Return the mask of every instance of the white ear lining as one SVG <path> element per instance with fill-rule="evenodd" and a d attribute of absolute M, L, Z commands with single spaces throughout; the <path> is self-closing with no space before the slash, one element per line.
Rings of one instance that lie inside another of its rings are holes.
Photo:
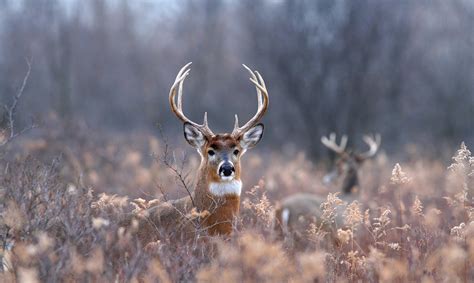
<path fill-rule="evenodd" d="M 205 143 L 205 138 L 202 132 L 198 129 L 192 125 L 190 124 L 185 123 L 184 126 L 184 134 L 185 138 L 190 145 L 198 149 Z"/>
<path fill-rule="evenodd" d="M 259 140 L 261 136 L 262 132 L 261 129 L 256 129 L 252 128 L 252 129 L 245 133 L 244 135 L 244 139 L 247 140 Z"/>
<path fill-rule="evenodd" d="M 246 132 L 244 134 L 241 139 L 240 144 L 242 148 L 246 149 L 250 148 L 254 146 L 261 140 L 263 133 L 263 129 L 264 129 L 262 124 L 258 124 L 250 129 Z"/>
<path fill-rule="evenodd" d="M 193 130 L 188 126 L 189 127 L 185 127 L 185 131 L 186 137 L 192 139 L 190 138 L 194 139 L 199 138 L 203 136 L 199 131 L 195 130 Z"/>

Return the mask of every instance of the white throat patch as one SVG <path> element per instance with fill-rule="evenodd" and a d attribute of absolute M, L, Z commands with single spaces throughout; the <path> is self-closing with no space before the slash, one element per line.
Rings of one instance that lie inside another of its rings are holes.
<path fill-rule="evenodd" d="M 239 195 L 241 194 L 242 182 L 239 180 L 231 180 L 233 181 L 225 182 L 221 182 L 217 183 L 215 182 L 211 182 L 209 186 L 209 189 L 212 194 L 216 196 L 233 195 L 241 196 Z"/>

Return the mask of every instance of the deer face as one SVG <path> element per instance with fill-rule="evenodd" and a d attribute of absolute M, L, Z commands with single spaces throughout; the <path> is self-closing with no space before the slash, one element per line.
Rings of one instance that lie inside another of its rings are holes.
<path fill-rule="evenodd" d="M 351 150 L 346 150 L 347 141 L 347 137 L 343 136 L 339 145 L 336 142 L 336 138 L 335 134 L 332 134 L 328 137 L 322 137 L 321 141 L 328 148 L 337 153 L 337 158 L 334 164 L 334 168 L 328 174 L 323 177 L 323 183 L 328 184 L 336 181 L 342 184 L 342 189 L 343 193 L 351 193 L 354 187 L 358 186 L 358 171 L 360 167 L 365 160 L 374 156 L 378 150 L 380 143 L 380 135 L 376 135 L 375 138 L 368 136 L 363 137 L 365 143 L 369 144 L 369 151 L 362 153 L 356 153 Z"/>
<path fill-rule="evenodd" d="M 257 91 L 257 113 L 245 124 L 240 128 L 237 115 L 235 115 L 235 123 L 232 133 L 218 134 L 214 134 L 208 126 L 207 117 L 207 113 L 204 114 L 204 120 L 203 124 L 198 124 L 192 121 L 184 115 L 182 108 L 182 89 L 184 80 L 190 72 L 189 68 L 190 62 L 179 71 L 175 81 L 170 91 L 169 101 L 172 110 L 181 121 L 184 122 L 184 134 L 186 141 L 198 151 L 201 156 L 201 167 L 207 175 L 207 180 L 211 183 L 215 184 L 235 182 L 240 182 L 240 158 L 247 150 L 255 146 L 262 138 L 264 127 L 259 121 L 265 113 L 268 107 L 269 100 L 265 84 L 260 74 L 251 70 L 244 65 L 251 75 L 250 80 L 255 86 Z M 219 187 L 216 191 L 220 191 Z"/>
<path fill-rule="evenodd" d="M 339 155 L 334 163 L 333 169 L 327 174 L 323 178 L 323 182 L 326 184 L 335 183 L 339 181 L 342 182 L 351 178 L 355 178 L 360 167 L 364 160 L 357 159 L 356 155 L 352 151 L 348 151 Z"/>
<path fill-rule="evenodd" d="M 207 138 L 199 129 L 188 123 L 184 123 L 184 134 L 185 138 L 189 144 L 197 149 L 202 159 L 202 163 L 205 167 L 207 171 L 208 179 L 213 182 L 228 182 L 235 179 L 240 180 L 240 174 L 241 170 L 240 161 L 241 156 L 250 148 L 254 147 L 262 139 L 264 126 L 262 124 L 258 124 L 240 135 L 236 137 L 231 134 L 218 134 Z"/>

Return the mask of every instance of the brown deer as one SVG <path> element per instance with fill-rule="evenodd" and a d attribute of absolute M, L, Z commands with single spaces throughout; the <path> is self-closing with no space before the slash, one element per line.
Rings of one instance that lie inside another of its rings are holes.
<path fill-rule="evenodd" d="M 244 125 L 240 127 L 237 115 L 235 115 L 234 130 L 230 133 L 214 134 L 208 126 L 207 113 L 204 113 L 204 120 L 202 124 L 197 124 L 185 116 L 182 107 L 183 82 L 190 72 L 189 63 L 179 71 L 170 91 L 169 100 L 172 112 L 183 122 L 184 136 L 187 142 L 196 149 L 201 157 L 200 167 L 197 171 L 197 179 L 194 190 L 189 196 L 176 200 L 167 202 L 148 209 L 138 220 L 137 232 L 143 244 L 160 239 L 160 233 L 167 233 L 175 238 L 177 234 L 186 237 L 196 235 L 196 232 L 204 231 L 209 235 L 226 235 L 231 233 L 233 229 L 233 219 L 239 212 L 242 183 L 241 178 L 241 158 L 247 150 L 253 147 L 261 140 L 264 129 L 263 124 L 259 123 L 268 108 L 269 98 L 263 78 L 257 71 L 251 71 L 247 66 L 243 65 L 251 74 L 250 81 L 256 86 L 258 107 L 256 114 Z"/>
<path fill-rule="evenodd" d="M 282 232 L 286 236 L 290 235 L 297 245 L 305 242 L 305 235 L 311 223 L 315 224 L 327 233 L 334 240 L 335 227 L 329 223 L 322 223 L 321 218 L 323 212 L 321 206 L 326 200 L 326 197 L 308 193 L 299 193 L 290 196 L 282 200 L 275 212 L 276 228 Z M 364 142 L 368 144 L 369 150 L 363 153 L 356 153 L 350 150 L 346 150 L 347 140 L 347 136 L 343 136 L 339 145 L 336 142 L 336 136 L 333 132 L 329 137 L 322 137 L 321 142 L 328 148 L 337 154 L 337 159 L 333 170 L 322 179 L 325 184 L 337 180 L 342 193 L 340 198 L 347 203 L 357 199 L 359 182 L 358 172 L 363 162 L 376 154 L 379 148 L 381 139 L 379 134 L 374 137 L 368 136 L 363 137 Z M 336 226 L 341 227 L 343 219 L 336 219 Z M 337 213 L 340 218 L 342 213 Z"/>

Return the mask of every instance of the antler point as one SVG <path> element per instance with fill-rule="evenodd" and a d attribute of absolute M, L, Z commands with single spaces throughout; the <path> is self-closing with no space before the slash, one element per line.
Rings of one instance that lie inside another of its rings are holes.
<path fill-rule="evenodd" d="M 208 111 L 204 112 L 204 121 L 203 122 L 204 126 L 207 126 L 208 124 L 207 116 L 207 112 Z"/>

